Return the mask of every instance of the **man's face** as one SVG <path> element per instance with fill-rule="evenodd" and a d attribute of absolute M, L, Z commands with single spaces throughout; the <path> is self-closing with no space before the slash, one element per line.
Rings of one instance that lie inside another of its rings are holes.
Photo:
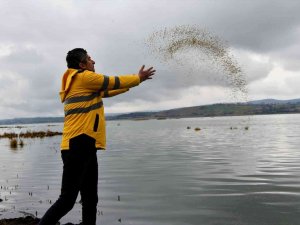
<path fill-rule="evenodd" d="M 83 69 L 95 72 L 95 66 L 94 68 L 95 61 L 93 61 L 91 57 L 87 54 L 86 62 L 82 62 L 79 64 L 81 68 L 82 69 Z"/>

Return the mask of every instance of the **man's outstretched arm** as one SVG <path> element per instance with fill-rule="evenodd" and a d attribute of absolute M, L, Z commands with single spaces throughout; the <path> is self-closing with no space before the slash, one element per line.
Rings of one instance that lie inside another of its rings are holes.
<path fill-rule="evenodd" d="M 97 74 L 91 71 L 87 72 L 87 73 L 84 77 L 83 83 L 86 88 L 91 90 L 92 91 L 101 91 L 123 89 L 130 88 L 139 85 L 140 83 L 153 78 L 151 77 L 155 74 L 155 70 L 151 67 L 147 69 L 146 70 L 144 64 L 139 71 L 138 74 L 127 75 L 115 76 L 106 76 L 101 74 Z"/>

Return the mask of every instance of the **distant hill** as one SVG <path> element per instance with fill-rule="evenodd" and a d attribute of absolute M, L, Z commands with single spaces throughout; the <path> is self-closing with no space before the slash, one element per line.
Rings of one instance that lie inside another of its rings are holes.
<path fill-rule="evenodd" d="M 232 116 L 251 115 L 274 114 L 300 113 L 300 99 L 289 100 L 285 100 L 265 99 L 267 100 L 253 101 L 246 103 L 232 103 L 216 104 L 199 106 L 187 107 L 175 109 L 165 110 L 157 112 L 139 112 L 124 114 L 109 118 L 108 119 L 116 120 L 127 119 L 154 119 L 177 118 L 200 117 Z"/>
<path fill-rule="evenodd" d="M 223 103 L 208 105 L 188 107 L 166 110 L 155 112 L 137 112 L 122 114 L 107 114 L 106 117 L 107 120 L 118 120 L 131 119 L 135 120 L 152 119 L 180 118 L 197 117 L 206 117 L 229 116 L 254 115 L 271 114 L 277 114 L 300 113 L 300 99 L 285 100 L 267 99 L 262 99 L 264 100 L 251 101 L 247 103 Z M 59 123 L 64 121 L 64 117 L 36 117 L 32 118 L 18 118 L 12 119 L 0 120 L 0 125 L 22 124 L 45 123 Z"/>
<path fill-rule="evenodd" d="M 283 100 L 269 99 L 264 99 L 262 100 L 250 101 L 247 103 L 252 104 L 293 104 L 300 103 L 300 99 Z"/>
<path fill-rule="evenodd" d="M 26 124 L 43 123 L 57 123 L 62 122 L 64 121 L 64 117 L 34 117 L 32 118 L 18 118 L 10 119 L 0 120 L 0 125 L 4 125 L 21 124 Z"/>
<path fill-rule="evenodd" d="M 22 124 L 27 124 L 44 123 L 60 123 L 64 122 L 64 117 L 33 117 L 31 118 L 17 118 L 0 120 L 0 125 L 5 125 Z M 111 116 L 111 117 L 120 115 L 120 113 L 111 113 L 106 115 L 109 117 Z"/>

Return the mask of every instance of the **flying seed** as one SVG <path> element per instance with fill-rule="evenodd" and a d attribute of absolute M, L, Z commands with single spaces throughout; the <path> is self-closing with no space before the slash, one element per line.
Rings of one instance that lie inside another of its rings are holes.
<path fill-rule="evenodd" d="M 208 60 L 213 67 L 214 71 L 218 72 L 222 75 L 218 78 L 223 81 L 223 76 L 229 85 L 232 92 L 232 97 L 239 98 L 235 100 L 247 101 L 247 83 L 243 71 L 230 52 L 228 47 L 222 39 L 211 33 L 208 30 L 200 28 L 196 26 L 186 25 L 178 26 L 167 28 L 152 33 L 146 41 L 146 44 L 149 48 L 151 53 L 156 55 L 165 63 L 175 63 L 176 66 L 181 66 L 198 74 L 203 74 L 198 71 L 194 71 L 200 63 L 202 63 Z M 188 58 L 184 57 L 184 53 L 189 53 Z M 196 54 L 190 54 L 191 49 Z"/>

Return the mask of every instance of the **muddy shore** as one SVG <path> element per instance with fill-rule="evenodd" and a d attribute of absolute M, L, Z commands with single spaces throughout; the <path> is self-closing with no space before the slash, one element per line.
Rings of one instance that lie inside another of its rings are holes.
<path fill-rule="evenodd" d="M 23 217 L 8 219 L 1 219 L 0 221 L 0 225 L 37 225 L 40 220 L 39 218 L 35 218 L 31 216 L 25 216 L 27 217 Z M 66 223 L 68 224 L 63 224 L 66 225 L 76 225 L 72 223 Z M 57 223 L 57 225 L 60 225 L 60 223 Z"/>

